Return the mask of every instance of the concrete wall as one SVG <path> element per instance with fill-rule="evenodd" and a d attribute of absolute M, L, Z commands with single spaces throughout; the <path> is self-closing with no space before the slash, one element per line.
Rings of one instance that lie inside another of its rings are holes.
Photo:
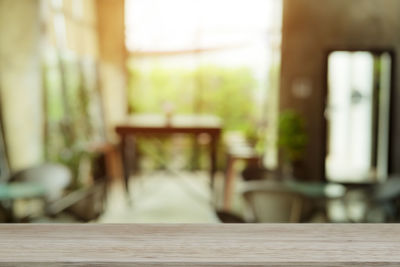
<path fill-rule="evenodd" d="M 26 167 L 39 163 L 43 160 L 43 123 L 41 82 L 40 47 L 40 11 L 39 0 L 0 0 L 0 87 L 1 107 L 4 119 L 3 124 L 5 132 L 5 138 L 8 148 L 10 165 L 13 170 L 17 170 Z"/>
<path fill-rule="evenodd" d="M 306 118 L 309 143 L 303 164 L 304 170 L 304 179 L 317 180 L 322 178 L 324 173 L 323 169 L 325 157 L 323 138 L 324 134 L 323 120 L 325 83 L 324 79 L 325 71 L 325 57 L 328 49 L 392 49 L 397 53 L 396 65 L 400 67 L 400 0 L 284 0 L 282 58 L 280 104 L 282 109 L 291 108 L 298 110 Z M 393 171 L 400 172 L 400 165 L 394 161 L 400 157 L 400 147 L 396 144 L 392 144 L 392 162 Z M 396 75 L 397 83 L 395 90 L 395 99 L 400 99 L 400 68 L 396 68 Z M 396 116 L 393 128 L 395 136 L 400 136 L 400 116 Z M 396 104 L 395 113 L 400 115 L 400 107 Z"/>

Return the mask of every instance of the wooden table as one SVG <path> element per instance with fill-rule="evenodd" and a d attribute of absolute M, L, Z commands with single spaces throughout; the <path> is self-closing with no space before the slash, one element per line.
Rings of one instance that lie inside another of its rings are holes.
<path fill-rule="evenodd" d="M 210 138 L 210 174 L 211 186 L 213 186 L 214 178 L 217 166 L 217 148 L 221 132 L 221 121 L 218 117 L 211 115 L 176 115 L 170 118 L 159 114 L 138 114 L 130 117 L 125 121 L 117 125 L 116 130 L 117 134 L 120 136 L 121 146 L 121 153 L 123 164 L 123 171 L 126 190 L 129 191 L 129 185 L 130 169 L 131 163 L 135 161 L 135 151 L 133 151 L 135 147 L 135 137 L 140 136 L 155 136 L 177 134 L 186 134 L 193 135 L 208 134 Z"/>
<path fill-rule="evenodd" d="M 388 224 L 384 225 L 374 224 L 365 225 L 313 224 L 252 224 L 230 225 L 219 224 L 209 225 L 176 225 L 172 224 L 156 225 L 111 225 L 81 224 L 69 225 L 29 225 L 0 225 L 0 266 L 140 266 L 259 266 L 304 266 L 356 267 L 383 266 L 387 267 L 400 266 L 400 225 Z"/>

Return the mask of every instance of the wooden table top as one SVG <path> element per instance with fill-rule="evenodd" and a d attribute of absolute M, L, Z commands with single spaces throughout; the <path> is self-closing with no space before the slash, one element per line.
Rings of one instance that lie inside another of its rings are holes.
<path fill-rule="evenodd" d="M 228 225 L 224 224 L 204 225 L 187 224 L 141 225 L 109 225 L 87 224 L 66 225 L 62 224 L 44 225 L 4 225 L 0 226 L 0 266 L 71 266 L 142 266 L 332 266 L 400 266 L 400 225 L 387 225 L 293 224 L 255 224 Z"/>
<path fill-rule="evenodd" d="M 133 130 L 141 131 L 152 130 L 162 131 L 165 130 L 192 130 L 196 131 L 198 130 L 205 131 L 209 130 L 211 131 L 216 130 L 220 131 L 222 126 L 221 120 L 219 117 L 212 115 L 179 115 L 181 114 L 173 115 L 169 120 L 165 115 L 159 114 L 137 114 L 129 117 L 124 121 L 118 123 L 116 129 L 118 133 L 122 133 L 126 131 Z"/>

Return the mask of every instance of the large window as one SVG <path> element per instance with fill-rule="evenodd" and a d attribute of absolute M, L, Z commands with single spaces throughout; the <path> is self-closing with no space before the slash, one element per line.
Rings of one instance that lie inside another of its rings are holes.
<path fill-rule="evenodd" d="M 280 60 L 281 20 L 282 5 L 281 0 L 246 0 L 232 1 L 224 0 L 214 1 L 210 0 L 198 1 L 174 0 L 126 0 L 126 44 L 130 55 L 128 64 L 129 76 L 129 105 L 131 112 L 162 112 L 165 106 L 172 106 L 177 113 L 213 113 L 224 119 L 225 130 L 235 130 L 249 136 L 269 133 L 268 141 L 274 143 L 274 131 L 266 131 L 266 127 L 274 127 L 276 121 L 278 74 Z"/>
<path fill-rule="evenodd" d="M 61 161 L 74 169 L 79 162 L 81 153 L 91 144 L 104 141 L 105 136 L 97 70 L 98 46 L 96 17 L 94 0 L 47 0 L 42 1 L 44 33 L 43 73 L 45 124 L 45 143 L 46 159 L 52 161 Z"/>

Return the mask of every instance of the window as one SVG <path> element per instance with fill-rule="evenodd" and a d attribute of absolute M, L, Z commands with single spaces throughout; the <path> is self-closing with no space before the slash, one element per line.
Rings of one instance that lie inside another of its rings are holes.
<path fill-rule="evenodd" d="M 225 129 L 239 131 L 248 136 L 269 134 L 267 139 L 271 144 L 275 142 L 275 129 L 266 131 L 267 127 L 276 128 L 277 103 L 280 54 L 282 0 L 249 0 L 230 1 L 226 0 L 214 1 L 210 0 L 198 1 L 174 0 L 126 0 L 126 44 L 130 56 L 128 64 L 129 78 L 129 107 L 132 112 L 163 112 L 163 107 L 172 105 L 176 113 L 214 113 L 224 119 Z M 274 164 L 276 152 L 273 148 L 269 157 Z"/>

